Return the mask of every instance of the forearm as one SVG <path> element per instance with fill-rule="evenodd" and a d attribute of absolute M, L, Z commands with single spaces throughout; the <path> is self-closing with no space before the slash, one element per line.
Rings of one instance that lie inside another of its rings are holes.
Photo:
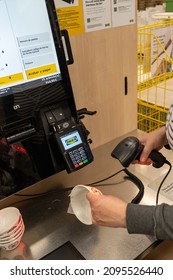
<path fill-rule="evenodd" d="M 158 134 L 158 138 L 159 136 L 160 134 L 160 139 L 163 146 L 168 144 L 168 142 L 166 134 L 166 126 L 162 126 L 162 127 L 157 130 L 156 130 Z"/>
<path fill-rule="evenodd" d="M 127 229 L 129 233 L 140 234 L 152 235 L 161 240 L 173 240 L 173 206 L 167 205 L 168 204 L 163 204 L 156 206 L 149 206 L 132 204 L 128 204 L 127 206 L 126 213 L 126 217 Z"/>

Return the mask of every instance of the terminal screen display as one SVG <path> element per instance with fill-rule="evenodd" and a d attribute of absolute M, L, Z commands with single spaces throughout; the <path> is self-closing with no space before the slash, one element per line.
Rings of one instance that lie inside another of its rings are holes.
<path fill-rule="evenodd" d="M 78 131 L 73 131 L 75 132 L 72 132 L 63 136 L 60 138 L 62 143 L 65 150 L 67 150 L 76 146 L 82 143 L 82 140 L 80 136 Z"/>
<path fill-rule="evenodd" d="M 45 0 L 0 0 L 0 95 L 2 96 L 13 93 L 42 86 L 62 80 L 59 64 L 48 14 Z"/>

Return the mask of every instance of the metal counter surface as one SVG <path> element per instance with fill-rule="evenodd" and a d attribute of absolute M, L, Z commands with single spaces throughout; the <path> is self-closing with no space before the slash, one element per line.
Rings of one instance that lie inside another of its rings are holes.
<path fill-rule="evenodd" d="M 25 189 L 18 193 L 0 201 L 0 209 L 9 206 L 15 206 L 21 211 L 24 221 L 26 229 L 21 243 L 15 250 L 11 251 L 0 250 L 0 259 L 40 259 L 47 254 L 65 243 L 69 240 L 83 256 L 85 259 L 92 260 L 116 260 L 135 259 L 156 241 L 153 237 L 142 235 L 132 235 L 128 234 L 126 229 L 117 229 L 104 227 L 100 227 L 93 225 L 84 225 L 73 215 L 67 213 L 69 204 L 69 200 L 70 188 L 77 184 L 88 184 L 104 178 L 122 169 L 122 167 L 119 162 L 110 156 L 113 149 L 119 141 L 128 135 L 125 135 L 94 150 L 94 162 L 79 171 L 68 175 L 65 171 L 61 172 Z M 137 187 L 130 181 L 125 178 L 125 174 L 122 172 L 116 176 L 106 181 L 97 187 L 104 193 L 118 196 L 128 202 L 132 200 L 138 191 Z M 135 165 L 128 169 L 141 179 L 145 187 L 145 192 L 144 197 L 141 203 L 146 204 L 155 204 L 156 193 L 146 185 L 151 181 L 151 176 L 159 176 L 157 175 L 166 170 L 166 166 L 156 171 L 151 167 Z M 139 131 L 133 131 L 130 135 L 138 136 Z"/>

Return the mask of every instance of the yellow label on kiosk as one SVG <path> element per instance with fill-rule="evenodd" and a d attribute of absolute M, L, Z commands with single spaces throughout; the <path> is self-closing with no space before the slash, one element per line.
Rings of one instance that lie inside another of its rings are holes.
<path fill-rule="evenodd" d="M 30 69 L 26 71 L 27 78 L 28 80 L 44 76 L 56 73 L 57 71 L 56 64 L 51 64 L 49 65 L 48 65 L 40 67 Z"/>
<path fill-rule="evenodd" d="M 3 85 L 8 85 L 8 84 L 24 80 L 23 73 L 16 73 L 18 74 L 7 75 L 9 76 L 0 77 L 0 87 L 1 85 L 5 86 Z"/>

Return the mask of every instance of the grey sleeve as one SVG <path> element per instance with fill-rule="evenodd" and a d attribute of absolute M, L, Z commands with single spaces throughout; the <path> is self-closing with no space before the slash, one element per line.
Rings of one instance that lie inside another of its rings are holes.
<path fill-rule="evenodd" d="M 129 233 L 141 234 L 152 235 L 161 240 L 173 240 L 173 205 L 163 204 L 165 203 L 155 206 L 148 206 L 129 203 L 127 206 L 126 215 L 127 229 Z"/>

